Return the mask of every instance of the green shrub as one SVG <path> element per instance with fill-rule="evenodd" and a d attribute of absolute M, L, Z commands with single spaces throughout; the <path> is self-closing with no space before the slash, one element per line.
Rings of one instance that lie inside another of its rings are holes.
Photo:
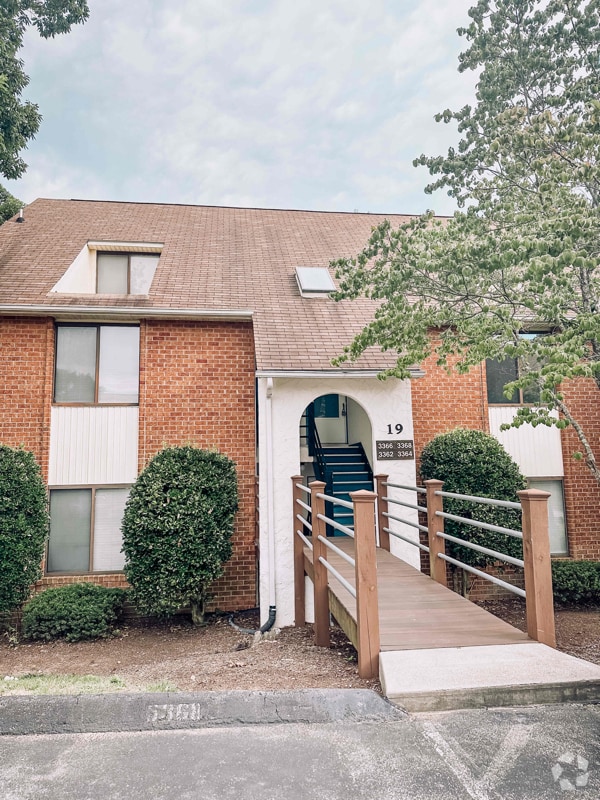
<path fill-rule="evenodd" d="M 106 637 L 111 635 L 120 618 L 127 592 L 120 589 L 111 589 L 88 583 L 80 583 L 66 586 L 48 589 L 33 597 L 24 607 L 22 621 L 22 631 L 25 638 L 31 639 L 48 640 L 64 638 L 68 641 Z"/>
<path fill-rule="evenodd" d="M 32 453 L 21 448 L 16 449 L 0 444 L 0 613 L 11 611 L 19 606 L 29 597 L 32 584 L 41 577 L 41 566 L 49 525 L 46 491 L 39 468 Z"/>
<path fill-rule="evenodd" d="M 579 603 L 600 604 L 600 562 L 592 561 L 560 561 L 552 561 L 552 573 L 554 598 L 556 602 L 564 604 Z"/>
<path fill-rule="evenodd" d="M 143 614 L 168 615 L 189 604 L 194 623 L 202 622 L 210 584 L 223 573 L 223 563 L 230 557 L 234 518 L 238 505 L 237 480 L 234 462 L 217 452 L 186 446 L 165 449 L 157 454 L 144 469 L 133 486 L 125 510 L 122 527 L 125 558 L 125 574 L 132 588 L 132 600 Z"/>
<path fill-rule="evenodd" d="M 526 483 L 516 464 L 497 440 L 485 432 L 476 430 L 456 429 L 447 433 L 439 435 L 426 445 L 421 455 L 421 473 L 423 480 L 435 478 L 444 481 L 443 491 L 518 502 L 517 491 L 526 488 Z M 444 498 L 444 510 L 448 513 L 516 530 L 521 530 L 521 516 L 519 511 L 477 504 L 467 501 Z M 522 558 L 522 540 L 504 534 L 485 531 L 445 519 L 445 533 L 514 557 Z M 491 557 L 446 541 L 446 552 L 451 556 L 467 564 L 480 568 L 497 561 Z"/>

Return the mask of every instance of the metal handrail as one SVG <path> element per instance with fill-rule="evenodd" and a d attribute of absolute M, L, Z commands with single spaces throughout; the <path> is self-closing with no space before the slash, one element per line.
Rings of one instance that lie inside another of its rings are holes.
<path fill-rule="evenodd" d="M 436 516 L 463 524 L 494 532 L 501 533 L 520 539 L 524 538 L 522 532 L 507 528 L 466 518 L 440 511 L 436 511 Z"/>
<path fill-rule="evenodd" d="M 296 502 L 297 504 L 308 512 L 311 513 L 312 511 L 312 507 L 304 502 L 298 498 L 297 497 Z"/>
<path fill-rule="evenodd" d="M 299 514 L 297 514 L 296 517 L 306 528 L 312 532 L 312 524 L 306 519 Z"/>
<path fill-rule="evenodd" d="M 300 484 L 295 484 L 295 487 L 306 493 L 310 494 L 311 492 L 310 488 L 307 486 L 303 484 L 299 483 Z"/>
<path fill-rule="evenodd" d="M 308 548 L 312 551 L 313 551 L 313 543 L 298 529 L 297 528 L 296 533 Z"/>
<path fill-rule="evenodd" d="M 328 517 L 324 515 L 318 514 L 317 518 L 348 536 L 354 539 L 354 531 L 350 528 L 339 523 Z"/>
<path fill-rule="evenodd" d="M 467 548 L 506 562 L 524 569 L 524 561 L 488 548 L 484 547 L 448 534 L 436 531 L 436 536 L 452 542 Z"/>
<path fill-rule="evenodd" d="M 408 520 L 407 519 L 398 517 L 393 515 L 388 512 L 382 512 L 382 515 L 390 519 L 391 520 L 396 521 L 417 529 L 425 533 L 428 533 L 428 527 Z"/>
<path fill-rule="evenodd" d="M 326 501 L 348 508 L 353 509 L 354 507 L 352 502 L 346 501 L 327 494 L 317 493 L 317 497 Z"/>
<path fill-rule="evenodd" d="M 314 417 L 312 419 L 312 431 L 314 455 L 318 465 L 321 479 L 325 479 L 325 463 L 323 457 L 323 449 L 322 445 Z"/>
<path fill-rule="evenodd" d="M 427 514 L 427 508 L 419 505 L 409 503 L 386 496 L 383 499 L 390 503 L 398 505 L 422 512 Z"/>
<path fill-rule="evenodd" d="M 384 527 L 383 530 L 388 533 L 388 534 L 400 539 L 407 543 L 415 546 L 424 551 L 428 553 L 430 552 L 430 548 L 427 546 L 417 541 L 408 538 L 399 533 L 388 528 Z"/>
<path fill-rule="evenodd" d="M 323 557 L 319 557 L 318 561 L 328 570 L 349 592 L 356 600 L 357 594 L 356 589 L 325 559 Z"/>
<path fill-rule="evenodd" d="M 439 558 L 447 562 L 458 566 L 491 582 L 496 584 L 521 597 L 526 598 L 526 594 L 524 590 L 482 571 L 453 558 L 442 553 L 437 553 Z"/>
<path fill-rule="evenodd" d="M 517 502 L 498 500 L 491 498 L 485 498 L 454 493 L 437 490 L 435 493 L 436 496 L 444 497 L 454 499 L 459 499 L 481 504 L 484 505 L 502 507 L 520 511 L 522 510 L 521 504 Z"/>
<path fill-rule="evenodd" d="M 427 490 L 425 488 L 421 487 L 405 485 L 396 484 L 389 482 L 383 482 L 382 485 L 386 487 L 395 488 L 426 494 Z"/>
<path fill-rule="evenodd" d="M 356 563 L 355 559 L 351 557 L 325 537 L 321 536 L 317 536 L 318 540 L 323 543 L 326 547 L 330 549 L 344 559 L 348 563 L 353 567 L 355 567 Z"/>

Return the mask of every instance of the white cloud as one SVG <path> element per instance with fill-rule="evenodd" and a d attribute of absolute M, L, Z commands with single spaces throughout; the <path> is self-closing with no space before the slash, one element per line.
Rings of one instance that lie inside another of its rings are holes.
<path fill-rule="evenodd" d="M 422 151 L 433 154 L 446 150 L 453 132 L 433 121 L 433 114 L 446 107 L 460 107 L 472 93 L 473 80 L 456 74 L 456 57 L 461 45 L 455 27 L 466 22 L 470 0 L 456 0 L 447 7 L 431 0 L 372 0 L 368 5 L 361 0 L 305 0 L 301 3 L 277 0 L 249 3 L 244 0 L 182 0 L 175 4 L 162 0 L 143 0 L 125 5 L 120 0 L 92 0 L 90 22 L 48 43 L 28 35 L 23 57 L 33 80 L 27 92 L 39 104 L 45 120 L 27 155 L 30 170 L 22 180 L 7 185 L 28 200 L 42 194 L 181 202 L 406 212 L 424 209 L 434 201 L 421 193 L 428 174 L 412 168 L 412 159 Z"/>

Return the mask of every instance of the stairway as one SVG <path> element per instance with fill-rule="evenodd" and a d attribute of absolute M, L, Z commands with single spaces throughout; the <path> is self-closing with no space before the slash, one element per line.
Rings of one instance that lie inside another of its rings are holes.
<path fill-rule="evenodd" d="M 361 444 L 325 446 L 320 447 L 320 455 L 321 467 L 323 474 L 321 479 L 327 484 L 326 493 L 342 500 L 350 501 L 350 493 L 362 489 L 373 491 L 372 471 L 363 448 Z M 327 503 L 326 514 L 334 519 L 338 523 L 348 527 L 353 527 L 354 521 L 353 512 L 345 507 Z M 328 532 L 334 535 L 344 535 L 330 526 Z"/>

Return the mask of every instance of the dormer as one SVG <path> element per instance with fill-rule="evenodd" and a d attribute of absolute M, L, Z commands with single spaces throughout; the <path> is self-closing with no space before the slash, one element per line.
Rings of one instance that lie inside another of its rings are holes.
<path fill-rule="evenodd" d="M 50 293 L 77 294 L 93 294 L 146 296 L 149 292 L 163 247 L 162 243 L 93 241 L 89 241 L 53 288 Z"/>

